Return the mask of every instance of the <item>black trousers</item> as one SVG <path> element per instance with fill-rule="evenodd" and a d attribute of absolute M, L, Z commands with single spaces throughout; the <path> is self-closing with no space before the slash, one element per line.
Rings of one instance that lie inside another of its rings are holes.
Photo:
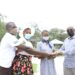
<path fill-rule="evenodd" d="M 0 67 L 0 75 L 12 75 L 12 70 L 13 69 L 9 68 Z"/>

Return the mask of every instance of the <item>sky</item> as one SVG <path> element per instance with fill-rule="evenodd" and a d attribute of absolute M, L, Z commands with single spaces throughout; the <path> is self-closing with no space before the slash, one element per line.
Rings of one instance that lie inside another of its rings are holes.
<path fill-rule="evenodd" d="M 1 13 L 6 16 L 8 17 L 4 20 L 8 22 L 9 21 L 13 21 L 18 25 L 16 26 L 23 27 L 29 25 L 30 25 L 34 24 L 32 25 L 38 24 L 38 25 L 41 31 L 42 30 L 46 29 L 48 30 L 52 28 L 56 28 L 65 29 L 69 26 L 74 26 L 75 28 L 75 0 L 0 0 L 0 13 Z"/>

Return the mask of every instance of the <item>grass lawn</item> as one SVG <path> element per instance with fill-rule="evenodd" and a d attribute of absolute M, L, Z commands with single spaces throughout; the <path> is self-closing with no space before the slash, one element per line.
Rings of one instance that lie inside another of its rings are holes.
<path fill-rule="evenodd" d="M 32 66 L 33 64 L 33 70 L 36 74 L 37 70 L 37 66 L 39 65 L 33 63 Z"/>

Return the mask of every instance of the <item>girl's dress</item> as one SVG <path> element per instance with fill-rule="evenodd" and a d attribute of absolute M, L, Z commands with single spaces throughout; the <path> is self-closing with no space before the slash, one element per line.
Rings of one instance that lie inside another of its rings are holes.
<path fill-rule="evenodd" d="M 43 58 L 45 59 L 41 59 L 40 69 L 41 75 L 56 75 L 55 67 L 54 60 L 54 59 Z M 53 51 L 53 47 L 54 47 L 52 43 L 50 42 L 48 43 L 40 41 L 37 45 L 37 50 L 39 50 L 43 52 L 51 53 Z"/>

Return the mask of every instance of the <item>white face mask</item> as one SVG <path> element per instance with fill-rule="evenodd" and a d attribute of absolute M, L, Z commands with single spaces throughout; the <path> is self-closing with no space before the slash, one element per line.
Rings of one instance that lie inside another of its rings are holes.
<path fill-rule="evenodd" d="M 31 34 L 25 34 L 24 38 L 28 40 L 30 40 L 32 36 Z"/>
<path fill-rule="evenodd" d="M 49 40 L 49 36 L 43 36 L 43 40 Z"/>

